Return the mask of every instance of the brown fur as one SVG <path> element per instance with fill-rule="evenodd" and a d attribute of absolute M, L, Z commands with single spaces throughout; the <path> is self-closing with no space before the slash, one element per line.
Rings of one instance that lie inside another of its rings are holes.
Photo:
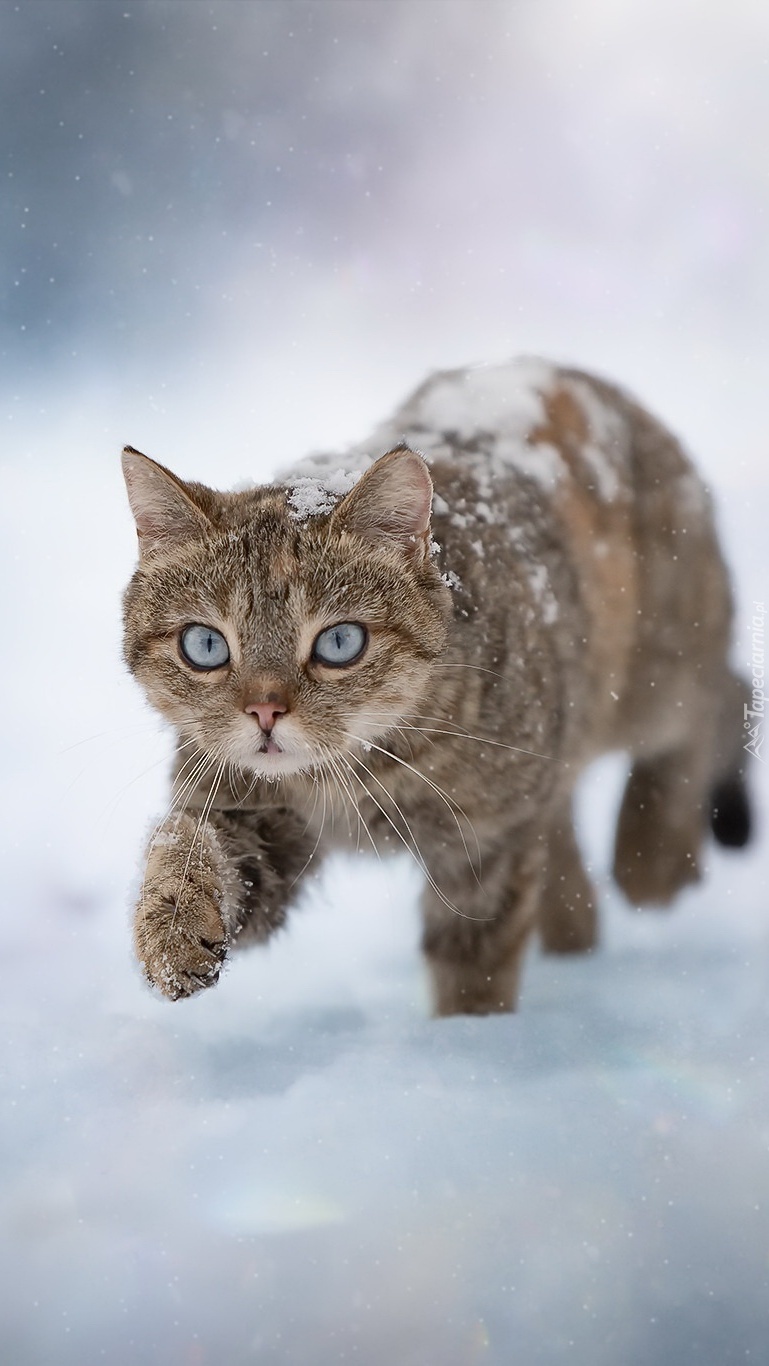
<path fill-rule="evenodd" d="M 563 952 L 593 948 L 597 935 L 595 897 L 575 840 L 570 806 L 575 779 L 586 763 L 608 749 L 625 748 L 634 761 L 618 822 L 614 874 L 633 904 L 664 904 L 697 875 L 714 790 L 741 794 L 741 685 L 726 663 L 732 604 L 707 496 L 673 436 L 623 393 L 588 376 L 532 361 L 432 376 L 349 462 L 367 468 L 349 492 L 341 493 L 338 475 L 316 487 L 308 481 L 333 469 L 327 457 L 303 467 L 281 484 L 230 494 L 187 483 L 128 448 L 123 461 L 142 554 L 125 599 L 125 658 L 153 704 L 174 724 L 180 740 L 171 808 L 150 848 L 135 930 L 137 952 L 149 981 L 173 999 L 214 983 L 230 947 L 265 939 L 282 924 L 298 882 L 332 843 L 364 840 L 381 851 L 408 848 L 426 875 L 423 942 L 438 1014 L 513 1009 L 525 945 L 537 925 L 546 949 Z M 189 666 L 180 648 L 180 633 L 193 622 L 222 633 L 229 645 L 230 662 L 208 672 Z M 317 635 L 340 622 L 361 623 L 369 634 L 362 656 L 341 668 L 313 655 Z M 270 704 L 273 727 L 265 731 L 254 710 Z M 431 479 L 435 489 L 433 555 L 429 547 Z"/>

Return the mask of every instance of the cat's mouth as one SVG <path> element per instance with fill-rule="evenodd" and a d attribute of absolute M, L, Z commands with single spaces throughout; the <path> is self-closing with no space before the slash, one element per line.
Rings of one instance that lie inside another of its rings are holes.
<path fill-rule="evenodd" d="M 282 775 L 286 776 L 303 771 L 310 766 L 308 762 L 309 756 L 304 752 L 299 753 L 289 737 L 288 743 L 283 743 L 271 735 L 262 737 L 258 744 L 251 751 L 249 761 L 253 770 L 262 776 L 276 778 Z"/>
<path fill-rule="evenodd" d="M 261 754 L 270 755 L 283 754 L 284 750 L 278 742 L 270 736 L 265 738 L 260 745 L 257 752 Z"/>

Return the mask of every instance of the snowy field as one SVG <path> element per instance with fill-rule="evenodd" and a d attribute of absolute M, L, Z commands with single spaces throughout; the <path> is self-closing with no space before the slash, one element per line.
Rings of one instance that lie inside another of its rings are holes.
<path fill-rule="evenodd" d="M 591 775 L 583 801 L 584 837 L 605 890 L 604 946 L 591 961 L 553 961 L 532 953 L 519 1017 L 430 1022 L 416 946 L 418 877 L 412 867 L 340 860 L 328 868 L 280 941 L 235 960 L 215 991 L 176 1006 L 151 998 L 131 961 L 126 906 L 149 816 L 162 810 L 165 743 L 119 668 L 115 603 L 134 546 L 115 480 L 114 510 L 98 533 L 71 546 L 73 510 L 63 481 L 51 472 L 51 498 L 44 522 L 45 570 L 24 587 L 19 635 L 40 594 L 49 602 L 44 639 L 31 642 L 11 686 L 13 712 L 26 715 L 33 739 L 16 728 L 3 771 L 9 849 L 4 906 L 2 1133 L 2 1335 L 9 1363 L 331 1363 L 349 1361 L 447 1366 L 479 1362 L 682 1363 L 765 1362 L 769 1337 L 769 927 L 766 848 L 731 857 L 714 850 L 707 884 L 683 896 L 672 915 L 633 914 L 602 877 L 622 763 L 607 760 Z M 35 490 L 19 480 L 14 507 L 31 502 Z M 12 516 L 2 542 L 14 544 Z"/>
<path fill-rule="evenodd" d="M 748 665 L 753 603 L 769 600 L 766 385 L 769 266 L 764 131 L 769 124 L 769 11 L 743 0 L 729 8 L 673 2 L 556 4 L 236 4 L 38 3 L 0 6 L 0 43 L 21 90 L 46 90 L 73 139 L 52 163 L 56 188 L 15 117 L 15 175 L 28 168 L 5 249 L 38 287 L 3 323 L 1 559 L 6 656 L 0 796 L 4 834 L 0 1098 L 0 1360 L 10 1366 L 306 1366 L 718 1366 L 769 1362 L 769 846 L 764 836 L 738 856 L 711 848 L 707 879 L 666 914 L 632 912 L 607 880 L 608 849 L 624 764 L 613 755 L 586 777 L 580 801 L 581 834 L 603 896 L 603 946 L 591 959 L 562 962 L 532 951 L 517 1017 L 430 1022 L 418 950 L 418 876 L 407 860 L 382 867 L 363 857 L 328 865 L 277 943 L 234 960 L 215 991 L 172 1006 L 147 992 L 131 959 L 128 914 L 144 839 L 163 809 L 168 742 L 120 663 L 119 597 L 133 565 L 134 537 L 116 459 L 124 442 L 221 486 L 270 474 L 307 450 L 359 439 L 430 367 L 534 351 L 592 366 L 629 384 L 684 435 L 713 489 L 736 588 L 735 660 Z M 305 136 L 327 147 L 325 198 L 305 165 L 285 190 L 275 174 L 261 219 L 244 191 L 222 244 L 222 183 L 250 166 L 247 135 L 271 139 L 274 163 Z M 271 48 L 274 120 L 250 119 L 248 66 Z M 170 113 L 196 126 L 182 186 L 163 129 Z M 768 764 L 751 761 L 760 833 L 769 823 Z M 129 106 L 143 111 L 135 149 L 115 151 Z M 299 116 L 304 89 L 320 90 L 311 134 Z M 225 145 L 220 173 L 206 131 L 219 120 Z M 28 126 L 54 137 L 30 102 Z M 24 208 L 37 245 L 25 258 Z M 117 210 L 98 196 L 110 177 Z"/>

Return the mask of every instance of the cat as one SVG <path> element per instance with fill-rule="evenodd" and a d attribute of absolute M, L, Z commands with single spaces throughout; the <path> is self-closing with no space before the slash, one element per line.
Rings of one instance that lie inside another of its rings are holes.
<path fill-rule="evenodd" d="M 578 849 L 572 818 L 573 784 L 586 764 L 608 750 L 626 750 L 632 762 L 616 831 L 613 875 L 633 906 L 665 904 L 697 878 L 708 825 L 724 845 L 743 845 L 751 827 L 741 744 L 745 686 L 727 664 L 732 605 L 729 582 L 714 530 L 709 496 L 675 438 L 624 391 L 587 374 L 530 359 L 506 364 L 435 373 L 339 468 L 338 457 L 315 457 L 275 484 L 227 494 L 181 478 L 128 446 L 122 458 L 139 544 L 139 563 L 124 597 L 125 660 L 150 701 L 171 724 L 178 739 L 171 806 L 150 844 L 134 930 L 137 955 L 148 981 L 173 1000 L 214 985 L 230 950 L 265 940 L 281 926 L 301 881 L 331 845 L 371 846 L 380 853 L 407 849 L 424 874 L 423 942 L 436 1014 L 509 1012 L 517 1005 L 522 959 L 535 928 L 546 951 L 590 951 L 597 943 L 596 898 Z"/>

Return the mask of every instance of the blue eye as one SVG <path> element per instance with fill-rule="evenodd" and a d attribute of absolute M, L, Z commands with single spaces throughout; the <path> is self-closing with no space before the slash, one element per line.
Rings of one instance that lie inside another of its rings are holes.
<path fill-rule="evenodd" d="M 363 626 L 354 622 L 343 622 L 326 629 L 317 636 L 313 648 L 313 659 L 329 666 L 344 666 L 357 660 L 363 652 L 367 643 L 367 632 Z"/>
<path fill-rule="evenodd" d="M 188 662 L 197 668 L 209 670 L 221 667 L 228 662 L 230 657 L 228 645 L 223 635 L 215 629 L 202 625 L 196 624 L 187 627 L 182 633 L 180 640 L 182 654 Z"/>

